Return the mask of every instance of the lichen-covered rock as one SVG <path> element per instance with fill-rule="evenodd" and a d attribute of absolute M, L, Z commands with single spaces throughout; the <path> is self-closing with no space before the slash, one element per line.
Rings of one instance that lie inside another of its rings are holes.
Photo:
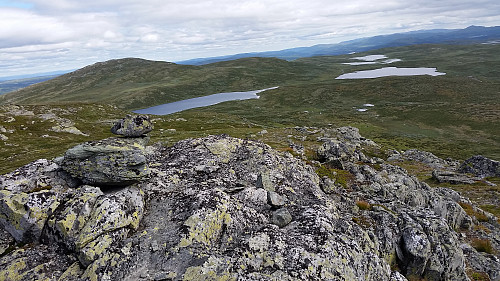
<path fill-rule="evenodd" d="M 115 134 L 120 135 L 127 137 L 139 137 L 143 135 L 148 133 L 153 130 L 153 125 L 148 116 L 146 115 L 138 115 L 136 116 L 128 115 L 124 118 L 115 123 L 113 127 L 111 128 L 111 132 Z"/>
<path fill-rule="evenodd" d="M 404 229 L 401 236 L 400 249 L 402 250 L 398 251 L 398 256 L 402 263 L 405 267 L 404 269 L 408 275 L 413 276 L 419 276 L 423 275 L 425 269 L 431 252 L 431 246 L 426 234 L 421 230 L 417 228 L 409 227 Z"/>
<path fill-rule="evenodd" d="M 148 177 L 150 171 L 146 159 L 144 152 L 144 146 L 148 140 L 144 138 L 125 139 L 113 138 L 109 138 L 101 141 L 83 143 L 67 150 L 62 161 L 61 166 L 64 170 L 80 180 L 85 184 L 101 186 L 121 186 L 128 185 L 135 183 Z"/>
<path fill-rule="evenodd" d="M 402 158 L 406 160 L 414 161 L 422 163 L 434 169 L 455 169 L 459 165 L 458 161 L 448 160 L 444 160 L 429 152 L 417 150 L 418 149 L 409 149 L 402 154 Z"/>
<path fill-rule="evenodd" d="M 68 187 L 73 187 L 77 185 L 77 183 L 61 171 L 60 167 L 52 161 L 45 159 L 40 159 L 21 167 L 10 173 L 0 176 L 0 188 L 6 190 L 11 191 L 16 193 L 21 192 L 28 193 L 43 190 L 58 190 L 65 189 Z"/>
<path fill-rule="evenodd" d="M 360 154 L 362 154 L 361 152 L 357 151 L 356 146 L 348 143 L 340 142 L 336 140 L 328 140 L 323 143 L 323 145 L 318 149 L 317 153 L 321 160 L 329 163 L 334 166 L 338 168 L 343 169 L 347 168 L 346 164 L 349 163 L 360 161 L 361 157 Z"/>
<path fill-rule="evenodd" d="M 75 251 L 77 249 L 76 244 L 79 238 L 80 233 L 90 218 L 96 201 L 103 193 L 99 188 L 90 186 L 82 186 L 73 192 L 62 205 L 47 222 L 43 239 L 50 243 L 58 242 L 62 244 L 69 250 Z"/>
<path fill-rule="evenodd" d="M 99 197 L 95 202 L 93 209 L 79 234 L 75 244 L 77 249 L 81 249 L 101 235 L 122 228 L 128 227 L 131 229 L 137 229 L 143 214 L 143 208 L 144 204 L 143 197 L 140 190 L 134 187 L 129 187 L 117 192 L 104 196 Z"/>
<path fill-rule="evenodd" d="M 481 222 L 465 213 L 465 202 L 477 211 L 473 204 L 458 193 L 446 188 L 433 188 L 413 177 L 400 167 L 371 159 L 361 154 L 363 145 L 375 145 L 361 137 L 357 131 L 347 128 L 329 131 L 327 137 L 354 149 L 354 153 L 347 157 L 337 154 L 349 179 L 341 185 L 328 177 L 320 179 L 313 167 L 287 153 L 281 153 L 264 144 L 221 135 L 181 141 L 170 147 L 158 145 L 143 150 L 147 162 L 151 164 L 150 177 L 126 187 L 99 187 L 84 185 L 71 188 L 56 164 L 51 172 L 43 172 L 40 166 L 32 165 L 18 171 L 27 179 L 17 185 L 13 174 L 0 177 L 9 189 L 0 190 L 18 203 L 4 203 L 12 211 L 5 216 L 7 222 L 32 211 L 22 209 L 28 197 L 43 191 L 33 190 L 36 176 L 45 175 L 44 182 L 55 183 L 53 188 L 42 192 L 54 194 L 57 205 L 37 227 L 43 229 L 41 239 L 25 245 L 15 245 L 10 234 L 0 235 L 9 249 L 0 260 L 0 281 L 3 275 L 13 280 L 240 280 L 380 280 L 402 281 L 419 279 L 434 280 L 468 280 L 471 271 L 487 274 L 491 280 L 499 280 L 500 264 L 497 253 L 484 253 L 471 246 L 470 237 L 488 239 L 494 249 L 500 248 L 500 230 L 492 216 L 487 214 L 488 222 Z M 70 153 L 83 155 L 89 152 L 85 148 Z M 121 139 L 133 146 L 134 139 Z"/>
<path fill-rule="evenodd" d="M 35 244 L 30 247 L 26 247 L 20 248 L 4 256 L 0 260 L 0 280 L 11 281 L 40 280 L 71 280 L 61 278 L 65 272 L 76 260 L 73 256 L 64 254 L 58 252 L 56 247 L 40 244 Z"/>
<path fill-rule="evenodd" d="M 284 227 L 289 224 L 292 220 L 292 217 L 288 210 L 286 208 L 282 208 L 273 212 L 272 215 L 271 222 L 276 225 L 280 227 Z"/>
<path fill-rule="evenodd" d="M 26 193 L 16 193 L 6 190 L 0 190 L 0 225 L 14 237 L 19 242 L 35 242 L 39 239 L 46 221 L 48 217 L 52 214 L 59 204 L 58 197 L 54 192 L 46 190 L 28 194 Z"/>

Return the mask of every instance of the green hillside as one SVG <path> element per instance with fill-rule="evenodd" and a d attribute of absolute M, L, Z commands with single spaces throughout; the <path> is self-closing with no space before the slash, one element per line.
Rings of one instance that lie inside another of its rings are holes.
<path fill-rule="evenodd" d="M 11 94 L 7 94 L 0 97 L 0 104 L 51 104 L 81 102 L 112 104 L 124 109 L 137 109 L 165 103 L 227 91 L 239 91 L 270 87 L 279 84 L 292 84 L 298 81 L 306 82 L 317 77 L 321 72 L 320 67 L 302 63 L 292 62 L 271 58 L 247 58 L 236 61 L 225 62 L 202 66 L 191 66 L 129 58 L 109 61 L 92 65 L 49 81 L 32 86 Z"/>
<path fill-rule="evenodd" d="M 60 111 L 88 136 L 59 133 L 49 133 L 56 138 L 36 139 L 45 133 L 38 128 L 42 122 L 31 116 L 13 116 L 17 121 L 9 123 L 9 106 L 0 110 L 0 125 L 16 133 L 3 135 L 10 137 L 2 148 L 2 159 L 10 159 L 0 163 L 5 171 L 45 155 L 63 152 L 62 143 L 69 146 L 80 141 L 110 136 L 108 127 L 113 119 L 121 118 L 126 111 L 220 92 L 252 90 L 276 86 L 280 88 L 262 93 L 260 99 L 230 102 L 181 112 L 172 115 L 155 117 L 156 129 L 152 134 L 153 140 L 172 142 L 185 138 L 224 133 L 239 137 L 258 139 L 279 148 L 288 148 L 290 128 L 301 126 L 325 128 L 332 126 L 352 125 L 360 128 L 362 134 L 389 148 L 403 149 L 416 148 L 429 151 L 441 157 L 464 159 L 477 153 L 496 159 L 500 158 L 500 45 L 422 45 L 383 49 L 370 52 L 339 56 L 305 58 L 290 62 L 273 58 L 248 58 L 199 66 L 190 66 L 136 59 L 124 59 L 98 63 L 20 91 L 0 96 L 0 104 L 14 104 L 27 105 L 36 115 L 52 110 Z M 447 75 L 437 76 L 388 77 L 372 79 L 336 80 L 337 75 L 359 70 L 380 68 L 385 66 L 408 67 L 434 67 Z M 402 59 L 391 64 L 347 65 L 341 63 L 352 62 L 350 58 L 371 54 L 384 54 L 390 59 Z M 99 109 L 99 115 L 93 114 L 94 103 L 107 105 Z M 374 104 L 365 112 L 357 112 L 365 103 Z M 265 129 L 269 134 L 256 134 Z M 308 140 L 301 142 L 307 147 Z"/>

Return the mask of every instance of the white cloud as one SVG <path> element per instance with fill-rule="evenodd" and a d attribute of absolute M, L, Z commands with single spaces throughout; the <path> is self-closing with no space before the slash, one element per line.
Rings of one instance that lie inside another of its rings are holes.
<path fill-rule="evenodd" d="M 151 34 L 146 34 L 140 38 L 139 42 L 149 43 L 153 43 L 158 42 L 159 39 L 159 35 L 157 34 L 149 33 Z"/>
<path fill-rule="evenodd" d="M 41 72 L 55 70 L 44 68 L 84 65 L 112 58 L 136 56 L 146 58 L 173 61 L 200 56 L 210 56 L 244 52 L 272 50 L 323 43 L 333 43 L 354 38 L 420 29 L 441 28 L 461 28 L 471 25 L 500 25 L 500 4 L 495 0 L 445 0 L 441 1 L 421 0 L 412 1 L 394 0 L 371 1 L 367 0 L 239 0 L 182 0 L 89 0 L 85 1 L 71 0 L 23 0 L 23 4 L 0 6 L 0 76 L 7 76 L 15 72 Z"/>

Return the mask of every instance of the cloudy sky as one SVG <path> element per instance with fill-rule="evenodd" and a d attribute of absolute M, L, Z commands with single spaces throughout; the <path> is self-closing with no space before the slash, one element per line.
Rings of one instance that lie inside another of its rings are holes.
<path fill-rule="evenodd" d="M 23 74 L 75 69 L 97 62 L 115 58 L 136 57 L 154 60 L 173 61 L 246 52 L 277 50 L 301 46 L 309 46 L 322 43 L 333 43 L 362 37 L 423 29 L 446 28 L 464 28 L 470 25 L 500 26 L 500 0 L 378 0 L 195 0 L 24 0 L 20 1 L 0 0 L 0 77 Z"/>

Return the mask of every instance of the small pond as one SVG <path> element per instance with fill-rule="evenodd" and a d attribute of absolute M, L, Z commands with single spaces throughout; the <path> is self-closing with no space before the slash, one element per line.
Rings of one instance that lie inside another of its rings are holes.
<path fill-rule="evenodd" d="M 195 108 L 209 106 L 228 101 L 239 100 L 254 99 L 258 99 L 259 97 L 257 94 L 264 91 L 279 88 L 277 87 L 274 87 L 265 89 L 249 91 L 245 92 L 233 92 L 221 93 L 179 101 L 160 105 L 134 111 L 135 113 L 144 114 L 162 115 L 166 115 L 190 109 Z"/>
<path fill-rule="evenodd" d="M 359 79 L 374 78 L 392 76 L 404 76 L 427 75 L 436 76 L 440 75 L 444 75 L 447 73 L 437 72 L 437 68 L 409 68 L 387 67 L 378 69 L 361 71 L 355 71 L 357 72 L 342 74 L 335 79 Z"/>

